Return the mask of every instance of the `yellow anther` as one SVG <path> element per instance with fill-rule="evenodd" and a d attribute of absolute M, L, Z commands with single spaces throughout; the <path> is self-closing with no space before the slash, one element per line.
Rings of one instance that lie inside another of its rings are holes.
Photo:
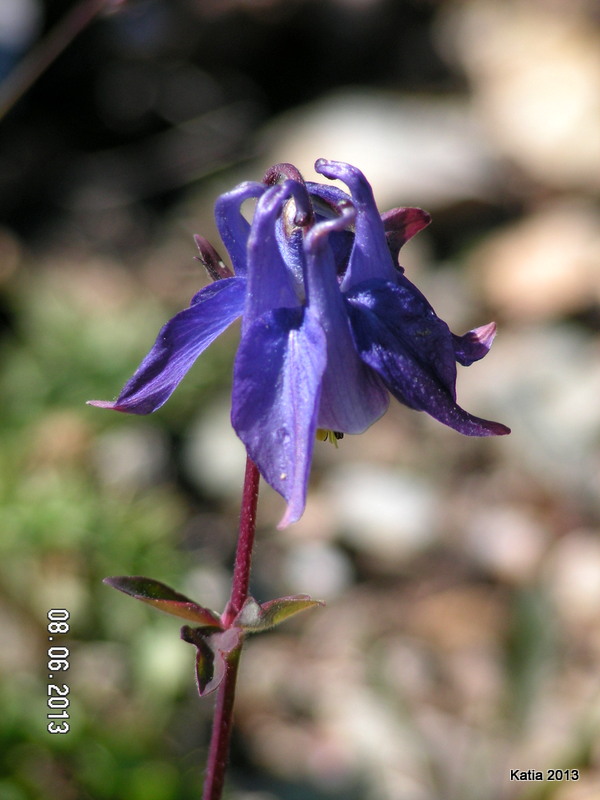
<path fill-rule="evenodd" d="M 336 449 L 338 446 L 338 440 L 343 438 L 344 434 L 340 432 L 328 429 L 324 429 L 318 428 L 316 434 L 317 440 L 322 441 L 327 441 L 335 445 Z"/>

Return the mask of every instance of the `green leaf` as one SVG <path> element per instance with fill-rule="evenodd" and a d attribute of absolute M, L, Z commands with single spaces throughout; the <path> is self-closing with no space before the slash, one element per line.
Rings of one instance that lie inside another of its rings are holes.
<path fill-rule="evenodd" d="M 181 639 L 197 647 L 196 662 L 196 676 L 199 695 L 205 696 L 215 691 L 225 676 L 228 662 L 239 656 L 243 632 L 240 628 L 235 627 L 222 631 L 215 632 L 211 629 L 205 628 L 192 628 L 186 625 L 181 628 Z"/>
<path fill-rule="evenodd" d="M 260 604 L 250 596 L 233 623 L 249 633 L 261 632 L 281 623 L 286 619 L 309 608 L 325 605 L 322 601 L 314 600 L 306 594 L 283 597 Z"/>
<path fill-rule="evenodd" d="M 160 582 L 149 578 L 137 576 L 106 577 L 103 582 L 133 597 L 172 615 L 193 621 L 209 628 L 222 628 L 219 616 L 214 612 L 198 605 L 186 597 Z"/>
<path fill-rule="evenodd" d="M 214 677 L 214 667 L 215 655 L 213 650 L 209 645 L 207 641 L 207 635 L 198 628 L 194 629 L 189 626 L 183 626 L 181 629 L 181 638 L 185 641 L 196 646 L 197 650 L 196 659 L 196 676 L 198 689 L 200 696 L 210 692 L 206 691 Z M 213 688 L 216 689 L 221 680 L 219 680 Z"/>

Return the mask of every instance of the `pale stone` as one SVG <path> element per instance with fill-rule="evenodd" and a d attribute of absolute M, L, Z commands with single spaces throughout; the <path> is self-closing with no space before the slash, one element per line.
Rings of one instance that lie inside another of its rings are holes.
<path fill-rule="evenodd" d="M 520 508 L 508 505 L 488 506 L 475 509 L 466 522 L 466 534 L 469 553 L 493 574 L 502 579 L 519 583 L 533 579 L 548 544 L 549 533 L 532 515 L 532 511 L 527 507 Z"/>
<path fill-rule="evenodd" d="M 384 559 L 403 559 L 427 547 L 436 538 L 438 503 L 434 489 L 426 481 L 394 469 L 366 463 L 343 464 L 332 473 L 327 482 L 330 499 L 344 540 L 360 550 Z"/>
<path fill-rule="evenodd" d="M 187 475 L 196 485 L 218 497 L 233 498 L 239 496 L 242 487 L 246 455 L 244 446 L 237 437 L 231 425 L 230 416 L 230 397 L 223 397 L 210 405 L 203 407 L 202 414 L 191 428 L 183 449 L 183 462 Z"/>
<path fill-rule="evenodd" d="M 459 99 L 413 98 L 391 93 L 347 89 L 327 96 L 309 105 L 289 112 L 273 121 L 264 131 L 264 167 L 284 160 L 296 165 L 307 180 L 324 180 L 314 174 L 314 161 L 321 156 L 354 164 L 364 172 L 372 186 L 380 208 L 385 209 L 399 205 L 421 205 L 430 209 L 459 200 L 491 197 L 499 178 L 495 162 L 479 124 L 466 102 Z"/>
<path fill-rule="evenodd" d="M 163 431 L 152 423 L 135 419 L 124 424 L 108 430 L 99 436 L 93 449 L 92 455 L 99 477 L 105 485 L 124 489 L 134 489 L 149 486 L 166 478 L 169 470 L 169 450 L 167 438 Z"/>
<path fill-rule="evenodd" d="M 547 578 L 549 590 L 553 597 L 558 615 L 567 623 L 591 623 L 598 624 L 598 608 L 600 608 L 600 541 L 597 531 L 578 531 L 570 534 L 558 542 L 548 556 L 545 573 Z"/>
<path fill-rule="evenodd" d="M 469 262 L 474 280 L 478 282 L 488 303 L 508 318 L 532 320 L 546 319 L 586 309 L 593 303 L 600 301 L 600 218 L 596 206 L 581 199 L 556 201 L 543 207 L 521 221 L 487 237 L 484 243 L 472 252 Z"/>
<path fill-rule="evenodd" d="M 284 580 L 289 589 L 289 593 L 306 593 L 316 599 L 328 600 L 339 595 L 350 585 L 353 576 L 352 569 L 349 559 L 340 549 L 323 542 L 314 541 L 304 542 L 296 541 L 287 551 L 283 567 L 285 576 Z"/>
<path fill-rule="evenodd" d="M 542 183 L 562 188 L 575 187 L 597 190 L 600 185 L 600 29 L 574 4 L 533 3 L 521 0 L 509 4 L 495 0 L 472 0 L 451 6 L 440 22 L 440 41 L 464 67 L 472 83 L 474 105 L 491 141 L 504 154 Z"/>

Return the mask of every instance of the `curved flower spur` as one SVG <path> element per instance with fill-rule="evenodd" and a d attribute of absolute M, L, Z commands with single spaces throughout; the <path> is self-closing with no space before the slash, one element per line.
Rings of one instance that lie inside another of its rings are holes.
<path fill-rule="evenodd" d="M 379 215 L 370 185 L 358 169 L 346 163 L 318 159 L 314 169 L 325 177 L 345 182 L 350 195 L 330 184 L 306 183 L 294 167 L 284 163 L 269 169 L 262 183 L 246 182 L 220 197 L 214 207 L 219 232 L 232 260 L 232 273 L 206 239 L 196 237 L 200 258 L 214 282 L 196 294 L 189 307 L 165 324 L 152 348 L 114 402 L 91 401 L 92 405 L 138 414 L 152 413 L 165 402 L 204 349 L 239 316 L 243 316 L 241 340 L 235 362 L 232 397 L 232 424 L 264 479 L 287 500 L 287 509 L 279 528 L 298 520 L 303 513 L 315 437 L 323 430 L 333 435 L 361 433 L 386 411 L 390 394 L 411 409 L 423 411 L 461 433 L 472 437 L 509 434 L 507 426 L 473 416 L 456 404 L 456 362 L 468 366 L 487 354 L 495 334 L 494 322 L 459 336 L 454 335 L 396 263 L 401 246 L 430 222 L 430 215 L 418 208 L 399 208 Z M 241 214 L 242 203 L 249 198 L 258 198 L 251 224 Z"/>

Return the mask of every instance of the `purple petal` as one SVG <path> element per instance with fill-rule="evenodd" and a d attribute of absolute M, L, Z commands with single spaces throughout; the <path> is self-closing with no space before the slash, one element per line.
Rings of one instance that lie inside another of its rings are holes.
<path fill-rule="evenodd" d="M 245 276 L 247 269 L 247 255 L 246 250 L 250 229 L 250 225 L 241 212 L 241 207 L 244 201 L 251 198 L 258 198 L 265 192 L 267 187 L 263 183 L 253 182 L 244 182 L 231 191 L 220 196 L 215 204 L 215 219 L 219 233 L 229 253 L 235 273 L 239 276 Z"/>
<path fill-rule="evenodd" d="M 347 297 L 351 305 L 364 311 L 369 317 L 375 319 L 383 329 L 388 330 L 399 348 L 404 349 L 417 362 L 422 364 L 438 382 L 445 386 L 450 395 L 455 399 L 456 362 L 452 336 L 446 323 L 437 317 L 432 307 L 417 288 L 403 276 L 399 276 L 397 282 L 393 283 L 379 280 L 366 282 L 355 288 Z"/>
<path fill-rule="evenodd" d="M 319 159 L 315 165 L 315 170 L 329 178 L 342 180 L 349 187 L 352 197 L 352 202 L 357 212 L 354 244 L 347 270 L 342 285 L 343 291 L 347 291 L 362 281 L 374 278 L 393 280 L 396 270 L 386 240 L 384 226 L 376 205 L 371 187 L 362 173 L 357 168 L 345 163 Z"/>
<path fill-rule="evenodd" d="M 288 508 L 279 526 L 283 527 L 299 518 L 304 510 L 309 473 L 317 425 L 317 413 L 321 380 L 326 362 L 326 348 L 325 335 L 319 323 L 309 310 L 281 308 L 268 312 L 254 322 L 244 335 L 235 361 L 232 409 L 232 422 L 250 457 L 257 465 L 265 480 L 287 500 Z"/>
<path fill-rule="evenodd" d="M 414 409 L 424 411 L 450 427 L 466 435 L 480 436 L 501 435 L 511 432 L 503 425 L 470 415 L 455 403 L 455 368 L 451 334 L 441 320 L 434 321 L 429 314 L 418 315 L 414 296 L 409 296 L 405 288 L 388 283 L 368 288 L 364 287 L 349 297 L 351 321 L 357 348 L 365 362 L 378 372 L 391 392 L 401 402 Z"/>
<path fill-rule="evenodd" d="M 248 241 L 248 288 L 244 316 L 243 330 L 247 329 L 253 321 L 267 311 L 274 308 L 298 306 L 300 301 L 294 288 L 294 277 L 292 269 L 287 265 L 280 250 L 276 229 L 285 204 L 293 197 L 297 205 L 308 201 L 304 186 L 289 180 L 282 184 L 269 188 L 258 201 Z"/>
<path fill-rule="evenodd" d="M 488 353 L 496 334 L 496 324 L 492 322 L 488 324 L 472 330 L 460 337 L 453 334 L 453 338 L 456 360 L 464 366 L 469 366 L 474 362 L 481 359 Z"/>
<path fill-rule="evenodd" d="M 163 326 L 153 347 L 124 387 L 116 401 L 87 401 L 91 405 L 137 414 L 147 414 L 153 412 L 165 403 L 200 354 L 242 313 L 246 287 L 246 279 L 235 277 L 220 280 L 204 288 L 194 296 L 191 306 L 179 313 Z"/>
<path fill-rule="evenodd" d="M 315 213 L 317 221 L 323 221 L 339 217 L 341 208 L 352 202 L 350 196 L 338 187 L 308 182 L 307 185 Z M 342 278 L 347 269 L 354 242 L 354 224 L 351 229 L 333 230 L 328 237 L 328 241 L 333 251 L 336 267 L 336 274 Z"/>
<path fill-rule="evenodd" d="M 289 277 L 291 277 L 294 288 L 294 295 L 298 303 L 304 296 L 304 281 L 305 261 L 303 243 L 303 229 L 294 225 L 286 218 L 285 213 L 276 220 L 275 227 L 275 232 L 280 253 Z"/>
<path fill-rule="evenodd" d="M 322 382 L 321 399 L 318 418 L 319 427 L 347 433 L 361 433 L 384 413 L 389 403 L 389 396 L 377 375 L 361 360 L 356 351 L 349 323 L 347 308 L 338 284 L 333 254 L 328 240 L 331 233 L 348 226 L 354 218 L 354 209 L 348 202 L 341 217 L 317 224 L 308 234 L 305 241 L 307 264 L 306 280 L 309 305 L 317 316 L 327 336 L 327 366 Z"/>
<path fill-rule="evenodd" d="M 336 186 L 307 181 L 306 184 L 307 189 L 317 212 L 330 217 L 334 214 L 338 206 L 352 199 L 346 192 Z"/>
<path fill-rule="evenodd" d="M 429 213 L 419 208 L 396 208 L 382 214 L 381 218 L 383 222 L 386 238 L 394 263 L 397 262 L 400 249 L 408 240 L 430 224 L 431 218 Z"/>
<path fill-rule="evenodd" d="M 277 242 L 285 268 L 293 280 L 295 293 L 300 300 L 304 298 L 304 278 L 305 262 L 303 244 L 304 227 L 314 224 L 314 214 L 305 183 L 301 180 L 288 182 L 288 189 L 283 189 L 281 209 L 274 222 Z M 284 164 L 277 167 L 289 167 L 292 172 L 296 169 Z M 294 203 L 287 202 L 293 196 Z"/>

